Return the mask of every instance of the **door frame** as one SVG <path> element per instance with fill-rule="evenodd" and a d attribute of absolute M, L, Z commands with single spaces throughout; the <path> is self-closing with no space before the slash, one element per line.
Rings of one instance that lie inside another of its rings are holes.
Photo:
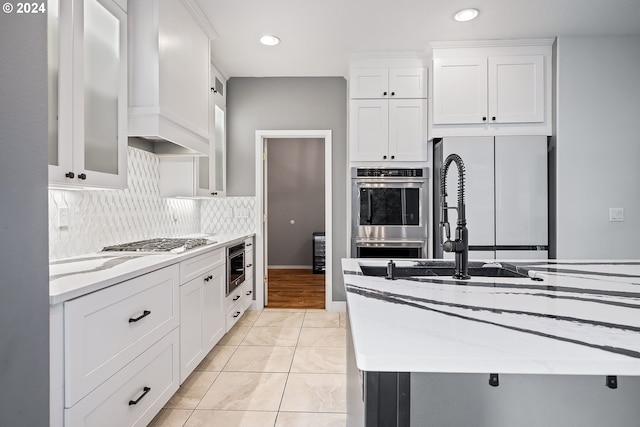
<path fill-rule="evenodd" d="M 265 305 L 265 286 L 264 279 L 267 273 L 268 265 L 265 265 L 264 257 L 265 253 L 264 240 L 266 228 L 263 211 L 265 198 L 263 182 L 265 170 L 263 153 L 267 139 L 283 139 L 287 138 L 306 139 L 324 139 L 325 167 L 325 280 L 325 308 L 329 311 L 341 311 L 343 303 L 333 301 L 332 282 L 333 265 L 332 258 L 332 244 L 333 240 L 332 223 L 332 130 L 257 130 L 255 134 L 255 141 L 256 177 L 255 181 L 256 201 L 255 217 L 256 227 L 256 234 L 255 281 L 256 279 L 254 309 L 262 309 Z"/>

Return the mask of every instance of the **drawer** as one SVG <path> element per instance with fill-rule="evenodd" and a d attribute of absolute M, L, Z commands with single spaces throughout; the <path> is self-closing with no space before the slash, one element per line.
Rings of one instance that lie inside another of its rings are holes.
<path fill-rule="evenodd" d="M 220 248 L 191 258 L 184 261 L 180 262 L 180 283 L 183 284 L 198 277 L 206 272 L 226 263 L 226 253 L 224 248 Z"/>
<path fill-rule="evenodd" d="M 146 426 L 179 388 L 178 362 L 179 329 L 176 328 L 152 346 L 95 390 L 71 408 L 65 410 L 65 427 L 93 426 L 97 427 L 128 426 Z"/>
<path fill-rule="evenodd" d="M 179 265 L 173 265 L 64 303 L 65 399 L 65 406 L 69 408 L 138 356 L 179 324 L 178 291 Z"/>
<path fill-rule="evenodd" d="M 245 300 L 241 300 L 239 304 L 238 304 L 230 311 L 226 314 L 225 323 L 226 328 L 224 332 L 228 332 L 242 316 L 246 310 L 246 307 L 241 303 Z"/>
<path fill-rule="evenodd" d="M 228 295 L 225 297 L 224 306 L 224 312 L 227 313 L 231 310 L 231 308 L 238 304 L 242 298 L 244 294 L 246 280 L 242 285 L 238 287 Z"/>

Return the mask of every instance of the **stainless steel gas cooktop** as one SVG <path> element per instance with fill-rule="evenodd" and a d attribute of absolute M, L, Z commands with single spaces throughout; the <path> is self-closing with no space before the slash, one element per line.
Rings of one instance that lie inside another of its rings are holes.
<path fill-rule="evenodd" d="M 154 239 L 144 240 L 104 247 L 102 251 L 112 251 L 155 252 L 181 252 L 201 246 L 202 246 L 216 242 L 202 238 L 156 238 Z"/>

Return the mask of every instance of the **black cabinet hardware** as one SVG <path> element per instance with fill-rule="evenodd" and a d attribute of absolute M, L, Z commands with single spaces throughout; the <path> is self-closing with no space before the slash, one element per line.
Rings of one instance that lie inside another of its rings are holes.
<path fill-rule="evenodd" d="M 395 96 L 395 92 L 391 92 L 391 96 Z"/>
<path fill-rule="evenodd" d="M 240 297 L 240 295 L 238 295 L 234 297 L 233 300 L 233 301 L 237 301 Z"/>
<path fill-rule="evenodd" d="M 129 323 L 133 323 L 137 322 L 147 316 L 151 314 L 152 313 L 148 310 L 144 310 L 142 315 L 136 318 L 129 318 Z"/>
<path fill-rule="evenodd" d="M 140 400 L 146 396 L 151 389 L 150 387 L 146 387 L 146 385 L 143 389 L 143 393 L 138 397 L 138 399 L 129 401 L 129 405 L 135 405 L 140 402 Z"/>
<path fill-rule="evenodd" d="M 213 277 L 214 276 L 210 275 L 206 277 L 205 276 L 204 281 L 206 281 L 207 282 L 213 279 Z"/>
<path fill-rule="evenodd" d="M 383 92 L 383 96 L 387 96 L 387 92 L 385 92 L 387 91 Z"/>
<path fill-rule="evenodd" d="M 392 160 L 396 158 L 395 157 L 393 154 L 391 157 Z"/>
<path fill-rule="evenodd" d="M 606 376 L 606 386 L 611 389 L 617 389 L 618 385 L 617 378 L 617 376 Z"/>
<path fill-rule="evenodd" d="M 496 117 L 494 116 L 492 116 L 492 121 L 495 121 L 496 119 Z"/>
<path fill-rule="evenodd" d="M 211 87 L 211 91 L 215 92 L 213 93 L 218 93 L 218 91 L 213 87 Z"/>
<path fill-rule="evenodd" d="M 251 262 L 250 264 L 247 264 L 246 268 L 248 268 L 252 267 L 252 266 Z"/>
<path fill-rule="evenodd" d="M 248 243 L 247 242 L 246 247 L 249 247 L 253 245 L 252 243 Z"/>
<path fill-rule="evenodd" d="M 235 318 L 236 318 L 242 313 L 238 311 L 239 312 L 237 312 L 232 316 Z"/>
<path fill-rule="evenodd" d="M 67 172 L 65 175 L 65 177 L 70 178 L 71 178 L 71 179 L 75 177 L 75 174 L 72 172 Z"/>
<path fill-rule="evenodd" d="M 214 196 L 217 195 L 219 194 L 216 192 L 213 192 L 210 194 Z"/>
<path fill-rule="evenodd" d="M 385 155 L 383 155 L 383 159 L 387 159 L 387 156 Z"/>
<path fill-rule="evenodd" d="M 252 294 L 252 290 L 250 290 L 246 292 L 246 294 L 247 296 Z"/>
<path fill-rule="evenodd" d="M 489 377 L 489 385 L 493 387 L 498 387 L 499 385 L 499 375 L 497 374 L 490 374 Z"/>
<path fill-rule="evenodd" d="M 482 120 L 485 121 L 488 119 L 486 117 L 482 117 Z"/>
<path fill-rule="evenodd" d="M 82 180 L 86 180 L 87 177 L 85 173 L 82 173 L 78 175 L 78 179 Z"/>

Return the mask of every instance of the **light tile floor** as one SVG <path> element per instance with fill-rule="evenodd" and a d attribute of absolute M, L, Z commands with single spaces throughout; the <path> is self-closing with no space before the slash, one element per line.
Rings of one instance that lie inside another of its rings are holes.
<path fill-rule="evenodd" d="M 346 314 L 322 310 L 286 309 L 266 309 L 262 311 L 248 311 L 205 358 L 151 423 L 152 427 L 333 427 L 346 427 Z"/>

